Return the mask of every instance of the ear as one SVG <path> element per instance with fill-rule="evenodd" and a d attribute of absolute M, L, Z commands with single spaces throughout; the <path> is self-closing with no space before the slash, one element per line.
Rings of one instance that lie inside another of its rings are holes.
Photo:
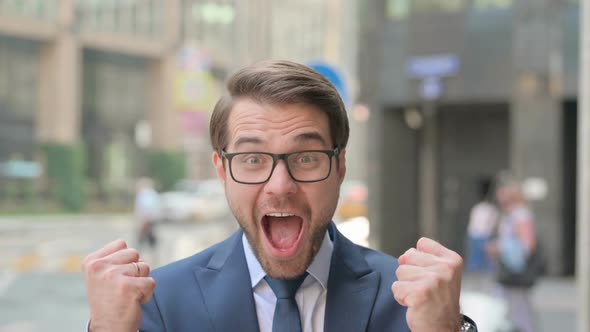
<path fill-rule="evenodd" d="M 218 151 L 214 151 L 212 154 L 212 161 L 215 168 L 218 179 L 224 184 L 225 184 L 226 180 L 226 174 L 224 166 L 223 158 L 216 152 Z"/>
<path fill-rule="evenodd" d="M 346 171 L 346 149 L 342 149 L 339 154 L 338 157 L 337 171 L 340 184 L 342 184 L 343 181 L 345 177 Z"/>

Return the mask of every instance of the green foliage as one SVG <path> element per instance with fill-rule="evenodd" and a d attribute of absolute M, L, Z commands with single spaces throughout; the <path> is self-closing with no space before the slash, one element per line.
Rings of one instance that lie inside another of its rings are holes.
<path fill-rule="evenodd" d="M 154 150 L 149 152 L 149 173 L 158 185 L 158 189 L 163 191 L 172 189 L 177 182 L 185 177 L 186 171 L 186 162 L 184 153 L 176 151 L 156 151 Z"/>
<path fill-rule="evenodd" d="M 85 152 L 82 144 L 72 144 L 68 145 L 48 143 L 40 146 L 45 155 L 47 175 L 51 183 L 52 189 L 56 193 L 58 201 L 62 204 L 65 209 L 71 211 L 79 211 L 85 206 L 85 192 L 84 188 L 85 180 Z"/>

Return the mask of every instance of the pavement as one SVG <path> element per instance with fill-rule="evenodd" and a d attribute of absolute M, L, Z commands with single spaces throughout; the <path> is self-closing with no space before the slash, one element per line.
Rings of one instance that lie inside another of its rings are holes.
<path fill-rule="evenodd" d="M 543 277 L 531 290 L 530 300 L 534 311 L 535 323 L 538 332 L 572 331 L 576 331 L 576 316 L 577 290 L 575 279 L 562 277 Z M 509 320 L 507 316 L 508 305 L 498 295 L 498 289 L 491 276 L 471 275 L 464 275 L 462 295 L 476 295 L 480 296 L 477 301 L 468 301 L 469 306 L 462 305 L 463 312 L 485 325 L 496 326 L 488 320 Z M 479 329 L 484 332 L 487 329 Z"/>
<path fill-rule="evenodd" d="M 79 331 L 84 328 L 89 312 L 86 300 L 83 278 L 80 272 L 80 265 L 84 256 L 118 237 L 134 244 L 134 223 L 129 215 L 88 215 L 83 216 L 59 216 L 38 218 L 20 217 L 8 218 L 0 217 L 0 332 L 73 331 Z M 148 262 L 155 268 L 177 259 L 185 257 L 199 251 L 224 238 L 237 228 L 233 220 L 194 224 L 170 224 L 158 226 L 157 233 L 160 240 L 158 249 L 146 255 Z M 543 278 L 532 291 L 532 300 L 540 332 L 575 331 L 576 303 L 576 287 L 574 278 Z M 489 295 L 493 293 L 491 279 L 479 276 L 466 275 L 464 279 L 464 292 L 482 292 Z M 341 229 L 349 229 L 353 234 L 367 233 L 366 224 L 362 222 L 356 224 L 343 224 Z M 463 308 L 468 312 L 475 308 Z M 365 241 L 363 236 L 357 242 Z"/>

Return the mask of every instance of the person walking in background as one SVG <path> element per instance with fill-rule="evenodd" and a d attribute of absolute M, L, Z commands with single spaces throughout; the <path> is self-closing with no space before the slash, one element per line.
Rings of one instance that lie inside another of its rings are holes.
<path fill-rule="evenodd" d="M 138 247 L 142 248 L 147 245 L 150 249 L 154 249 L 157 243 L 157 239 L 154 232 L 154 227 L 159 218 L 160 213 L 159 202 L 159 196 L 154 187 L 153 181 L 148 178 L 142 178 L 137 181 L 135 204 L 135 217 L 137 221 L 137 239 Z"/>
<path fill-rule="evenodd" d="M 535 332 L 533 310 L 530 300 L 530 291 L 537 277 L 534 265 L 534 260 L 537 244 L 535 229 L 535 218 L 533 213 L 527 205 L 518 183 L 512 181 L 501 184 L 496 191 L 496 197 L 502 213 L 498 230 L 497 240 L 489 246 L 490 254 L 496 258 L 498 263 L 498 271 L 497 280 L 499 284 L 499 294 L 508 304 L 511 318 L 521 332 Z"/>
<path fill-rule="evenodd" d="M 473 206 L 471 210 L 467 232 L 468 238 L 468 257 L 466 267 L 467 272 L 474 272 L 487 273 L 492 271 L 492 265 L 486 251 L 486 245 L 491 238 L 497 226 L 499 216 L 499 212 L 492 200 L 492 180 L 489 178 L 484 178 L 479 181 L 479 202 Z"/>

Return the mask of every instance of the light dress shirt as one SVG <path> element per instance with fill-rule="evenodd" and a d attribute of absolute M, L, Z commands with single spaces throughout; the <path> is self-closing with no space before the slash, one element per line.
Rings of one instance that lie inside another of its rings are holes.
<path fill-rule="evenodd" d="M 301 320 L 302 332 L 323 331 L 327 291 L 327 287 L 333 244 L 327 232 L 318 252 L 307 270 L 308 275 L 298 290 L 295 296 L 299 311 Z M 244 234 L 242 240 L 243 246 L 248 268 L 250 275 L 260 332 L 272 332 L 272 325 L 276 302 L 276 296 L 268 284 L 264 279 L 266 275 L 259 262 L 252 250 Z"/>

